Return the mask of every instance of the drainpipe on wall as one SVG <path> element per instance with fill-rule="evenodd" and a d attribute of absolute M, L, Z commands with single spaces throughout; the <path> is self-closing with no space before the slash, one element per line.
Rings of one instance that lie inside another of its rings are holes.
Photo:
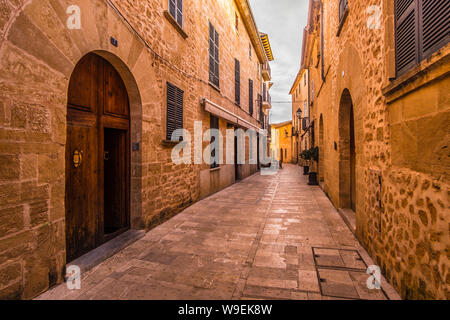
<path fill-rule="evenodd" d="M 323 3 L 321 0 L 319 0 L 319 2 L 321 9 L 321 77 L 323 82 L 325 82 L 324 65 L 324 33 L 323 14 L 324 14 Z"/>
<path fill-rule="evenodd" d="M 309 119 L 309 122 L 311 119 L 311 79 L 310 72 L 309 68 L 307 68 L 308 76 L 308 113 L 307 115 Z M 305 133 L 305 136 L 307 132 L 308 134 L 309 129 L 309 124 Z M 310 135 L 308 135 L 308 139 L 307 139 L 305 139 L 306 141 L 307 142 L 309 138 L 310 141 Z M 308 146 L 306 144 L 305 146 L 305 150 L 306 150 Z"/>

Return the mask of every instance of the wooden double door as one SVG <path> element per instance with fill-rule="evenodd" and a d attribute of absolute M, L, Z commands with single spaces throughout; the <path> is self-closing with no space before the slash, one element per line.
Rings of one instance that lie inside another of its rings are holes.
<path fill-rule="evenodd" d="M 98 55 L 91 53 L 80 60 L 73 73 L 69 84 L 67 120 L 66 163 L 66 240 L 67 262 L 70 262 L 123 232 L 129 228 L 130 140 L 130 123 L 129 100 L 125 85 L 116 69 L 107 61 Z"/>

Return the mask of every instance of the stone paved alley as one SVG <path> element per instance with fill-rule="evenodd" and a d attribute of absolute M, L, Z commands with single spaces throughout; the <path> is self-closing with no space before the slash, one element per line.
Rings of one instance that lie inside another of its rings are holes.
<path fill-rule="evenodd" d="M 69 291 L 65 284 L 56 287 L 41 295 L 38 299 L 293 299 L 297 300 L 314 299 L 398 299 L 398 294 L 382 279 L 382 290 L 368 290 L 366 284 L 367 277 L 366 269 L 372 262 L 320 188 L 307 185 L 299 166 L 288 165 L 275 176 L 255 175 L 191 206 L 172 219 L 147 233 L 144 237 L 83 275 L 80 290 Z"/>

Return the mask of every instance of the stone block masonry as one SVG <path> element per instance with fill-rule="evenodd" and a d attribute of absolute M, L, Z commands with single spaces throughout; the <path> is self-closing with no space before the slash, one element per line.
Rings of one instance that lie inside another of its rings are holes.
<path fill-rule="evenodd" d="M 204 130 L 209 129 L 209 115 L 200 104 L 200 99 L 206 97 L 257 127 L 262 125 L 256 118 L 257 112 L 249 115 L 247 79 L 254 80 L 254 96 L 262 92 L 262 79 L 257 65 L 267 62 L 257 31 L 249 17 L 250 8 L 243 5 L 244 1 L 184 1 L 182 31 L 167 17 L 168 1 L 44 0 L 0 0 L 0 265 L 0 299 L 30 299 L 63 281 L 66 262 L 66 168 L 67 106 L 69 83 L 73 71 L 82 57 L 89 53 L 94 53 L 109 62 L 121 77 L 128 93 L 130 114 L 130 142 L 129 215 L 129 227 L 133 229 L 150 229 L 167 220 L 203 197 L 234 183 L 234 172 L 225 166 L 219 169 L 217 184 L 210 182 L 215 179 L 208 165 L 174 165 L 171 161 L 171 146 L 163 142 L 166 138 L 167 104 L 167 81 L 184 90 L 183 117 L 184 127 L 192 133 L 194 121 L 203 120 Z M 220 36 L 220 90 L 209 85 L 208 21 L 214 24 Z M 234 58 L 241 62 L 241 107 L 234 103 Z M 74 5 L 80 8 L 80 29 L 67 29 L 67 8 Z M 241 170 L 243 178 L 256 172 L 256 167 L 245 164 Z M 220 119 L 220 130 L 226 130 L 227 122 Z M 239 30 L 235 30 L 235 16 L 240 18 Z M 205 186 L 200 186 L 201 172 L 205 177 Z M 255 54 L 249 58 L 249 42 Z M 111 42 L 111 37 L 117 40 L 117 46 Z"/>
<path fill-rule="evenodd" d="M 406 299 L 450 299 L 449 250 L 450 246 L 449 225 L 449 138 L 448 122 L 450 113 L 449 85 L 450 46 L 447 41 L 426 58 L 402 74 L 396 74 L 394 1 L 374 1 L 369 4 L 379 10 L 380 28 L 369 27 L 368 20 L 373 18 L 374 10 L 368 11 L 368 1 L 348 1 L 347 14 L 339 18 L 339 1 L 311 1 L 310 16 L 304 46 L 302 70 L 308 70 L 310 77 L 309 83 L 311 119 L 314 123 L 315 139 L 311 142 L 320 148 L 319 176 L 323 182 L 323 188 L 337 208 L 354 209 L 356 220 L 356 231 L 358 238 L 379 266 L 386 277 Z"/>

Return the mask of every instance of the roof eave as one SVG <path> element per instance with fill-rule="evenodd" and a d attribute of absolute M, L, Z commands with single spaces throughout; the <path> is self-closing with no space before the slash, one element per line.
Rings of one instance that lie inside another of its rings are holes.
<path fill-rule="evenodd" d="M 257 26 L 248 0 L 234 0 L 237 6 L 252 43 L 255 49 L 258 59 L 261 64 L 266 63 L 268 60 L 263 44 L 261 40 Z"/>

